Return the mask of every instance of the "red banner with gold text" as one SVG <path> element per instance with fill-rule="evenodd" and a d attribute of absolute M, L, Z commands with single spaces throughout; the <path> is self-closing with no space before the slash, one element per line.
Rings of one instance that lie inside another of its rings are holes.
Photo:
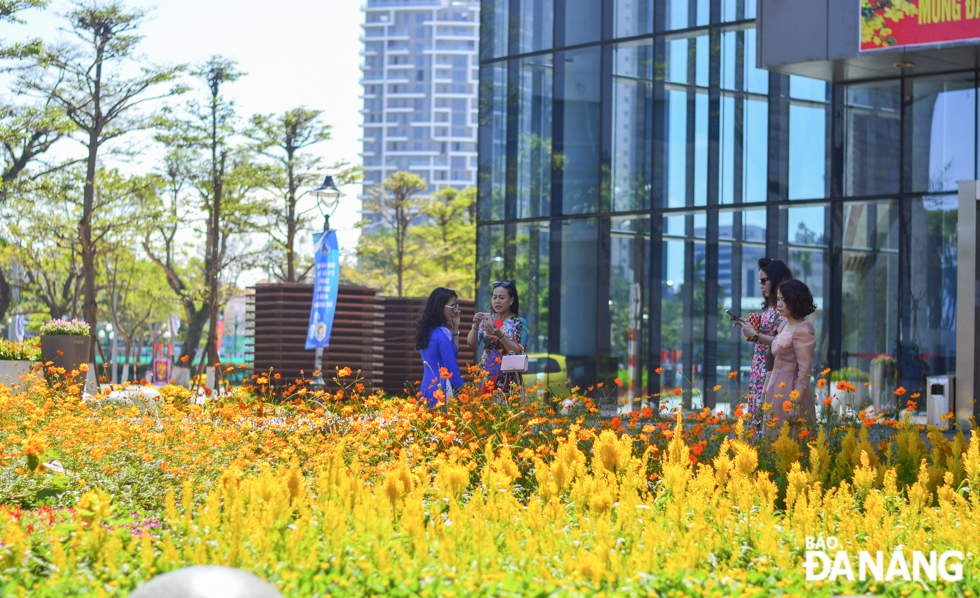
<path fill-rule="evenodd" d="M 892 48 L 980 39 L 980 0 L 861 0 L 861 35 L 860 48 L 861 52 Z"/>

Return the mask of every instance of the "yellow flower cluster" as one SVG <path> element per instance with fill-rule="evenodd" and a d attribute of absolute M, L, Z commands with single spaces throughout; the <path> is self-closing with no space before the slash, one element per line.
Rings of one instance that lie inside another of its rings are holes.
<path fill-rule="evenodd" d="M 73 510 L 41 522 L 37 513 L 0 505 L 0 567 L 8 574 L 4 595 L 50 597 L 70 595 L 123 596 L 156 574 L 194 564 L 220 564 L 254 571 L 290 597 L 411 595 L 424 597 L 526 595 L 711 596 L 881 594 L 904 596 L 905 582 L 806 581 L 803 563 L 807 537 L 835 536 L 848 551 L 962 551 L 966 579 L 953 587 L 940 580 L 917 583 L 915 588 L 934 594 L 980 596 L 980 558 L 974 552 L 980 521 L 980 437 L 947 439 L 935 431 L 928 449 L 914 426 L 900 427 L 881 457 L 865 426 L 832 443 L 822 429 L 805 447 L 786 424 L 765 451 L 740 418 L 711 424 L 728 428 L 710 457 L 704 453 L 707 413 L 667 420 L 661 444 L 640 442 L 634 423 L 594 429 L 541 409 L 527 412 L 500 404 L 458 403 L 444 413 L 425 410 L 410 400 L 350 394 L 342 401 L 286 408 L 234 395 L 200 406 L 187 404 L 176 390 L 157 415 L 82 402 L 76 394 L 48 389 L 41 380 L 25 396 L 0 388 L 0 477 L 23 461 L 25 439 L 41 439 L 62 457 L 68 487 L 81 495 Z M 51 474 L 29 477 L 36 485 Z M 137 525 L 152 518 L 160 527 Z"/>

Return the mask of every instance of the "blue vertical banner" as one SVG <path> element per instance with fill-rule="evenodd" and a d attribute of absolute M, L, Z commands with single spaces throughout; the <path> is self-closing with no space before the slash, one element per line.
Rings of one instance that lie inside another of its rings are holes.
<path fill-rule="evenodd" d="M 314 268 L 314 292 L 306 344 L 306 349 L 328 347 L 334 318 L 339 281 L 339 247 L 336 230 L 313 236 L 316 249 Z"/>

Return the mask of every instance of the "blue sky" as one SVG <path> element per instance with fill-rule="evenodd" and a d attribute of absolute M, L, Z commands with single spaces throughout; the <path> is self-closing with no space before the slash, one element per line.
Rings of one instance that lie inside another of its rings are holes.
<path fill-rule="evenodd" d="M 252 0 L 164 0 L 157 2 L 130 0 L 124 6 L 151 9 L 141 32 L 145 36 L 139 50 L 153 63 L 196 63 L 215 53 L 236 60 L 246 75 L 230 88 L 243 114 L 281 112 L 302 105 L 324 111 L 325 122 L 333 126 L 333 139 L 312 149 L 331 162 L 342 159 L 359 164 L 359 99 L 360 2 L 353 0 L 279 0 L 275 2 Z M 55 31 L 65 23 L 57 14 L 66 12 L 71 4 L 62 0 L 53 0 L 46 11 L 31 10 L 21 13 L 26 25 L 3 25 L 0 29 L 0 38 L 9 41 L 35 36 L 50 39 L 66 36 Z M 359 218 L 356 186 L 342 190 L 348 195 L 331 223 L 335 229 L 349 229 Z M 341 233 L 341 243 L 348 248 L 356 241 L 356 235 Z"/>

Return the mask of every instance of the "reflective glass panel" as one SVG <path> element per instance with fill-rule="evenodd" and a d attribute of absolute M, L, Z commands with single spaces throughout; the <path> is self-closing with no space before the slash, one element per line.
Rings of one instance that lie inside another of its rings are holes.
<path fill-rule="evenodd" d="M 906 158 L 911 161 L 906 179 L 908 191 L 957 191 L 959 180 L 970 180 L 974 178 L 976 145 L 975 136 L 963 132 L 975 130 L 975 117 L 976 91 L 973 73 L 948 76 L 911 79 L 909 83 L 912 99 L 906 109 Z"/>
<path fill-rule="evenodd" d="M 520 304 L 520 316 L 528 320 L 529 340 L 526 349 L 527 354 L 546 354 L 548 350 L 549 298 L 549 275 L 550 227 L 548 223 L 520 223 L 516 225 L 516 261 L 513 278 L 518 287 Z M 534 379 L 525 381 L 529 387 L 534 384 Z"/>
<path fill-rule="evenodd" d="M 920 377 L 955 373 L 958 240 L 958 195 L 934 195 L 910 201 L 911 251 L 909 268 L 911 289 L 908 295 L 911 332 L 910 337 L 917 347 L 920 360 L 906 364 L 911 371 L 902 378 L 921 381 Z"/>
<path fill-rule="evenodd" d="M 556 106 L 560 105 L 562 134 L 561 147 L 556 146 L 553 161 L 561 183 L 562 214 L 577 214 L 593 212 L 598 209 L 600 174 L 599 162 L 601 113 L 600 108 L 601 85 L 597 85 L 601 72 L 600 48 L 589 48 L 584 50 L 559 53 L 555 56 L 559 67 L 555 83 L 556 95 Z"/>
<path fill-rule="evenodd" d="M 597 41 L 601 38 L 602 12 L 602 0 L 563 0 L 565 14 L 564 37 L 561 47 L 577 45 Z"/>
<path fill-rule="evenodd" d="M 551 54 L 520 59 L 519 88 L 519 98 L 517 172 L 517 217 L 525 218 L 550 215 L 552 187 L 552 98 L 554 79 L 553 60 Z"/>
<path fill-rule="evenodd" d="M 844 176 L 845 196 L 884 194 L 897 192 L 899 187 L 901 139 L 900 132 L 901 94 L 900 83 L 889 82 L 884 84 L 857 85 L 846 88 L 844 112 L 845 118 L 845 169 Z"/>
<path fill-rule="evenodd" d="M 654 4 L 648 0 L 606 0 L 613 2 L 613 32 L 615 38 L 623 38 L 654 33 Z"/>
<path fill-rule="evenodd" d="M 790 131 L 789 140 L 789 199 L 818 199 L 828 196 L 826 170 L 827 157 L 826 153 L 827 139 L 827 106 L 824 102 L 792 100 L 790 105 L 789 124 Z"/>
<path fill-rule="evenodd" d="M 609 386 L 608 391 L 618 399 L 617 405 L 627 409 L 639 408 L 641 398 L 648 394 L 647 344 L 644 340 L 644 332 L 648 319 L 648 307 L 646 282 L 649 278 L 649 217 L 630 217 L 606 219 L 603 226 L 608 227 L 607 250 L 602 252 L 602 258 L 609 273 L 609 289 L 605 307 L 599 302 L 601 332 L 603 321 L 608 322 L 609 336 L 600 334 L 599 378 Z M 617 378 L 624 384 L 620 387 L 613 382 Z"/>
<path fill-rule="evenodd" d="M 506 63 L 483 67 L 480 71 L 481 87 L 483 91 L 479 99 L 479 116 L 480 140 L 478 190 L 478 214 L 481 221 L 504 219 L 504 198 L 506 186 L 506 124 L 507 72 Z"/>
<path fill-rule="evenodd" d="M 899 236 L 898 205 L 896 201 L 848 203 L 844 205 L 842 268 L 842 365 L 845 369 L 836 378 L 848 380 L 857 387 L 857 404 L 870 403 L 875 395 L 881 395 L 881 389 L 872 385 L 864 386 L 864 382 L 872 382 L 870 374 L 871 364 L 877 360 L 886 359 L 893 351 L 897 337 L 899 273 L 898 264 L 898 240 Z"/>
<path fill-rule="evenodd" d="M 704 336 L 704 244 L 700 242 L 676 240 L 664 241 L 663 254 L 665 277 L 663 281 L 661 305 L 661 367 L 665 370 L 662 377 L 660 390 L 662 406 L 678 407 L 683 403 L 691 405 L 691 386 L 699 389 L 703 388 Z M 683 399 L 676 398 L 669 391 L 674 388 L 681 388 L 684 392 Z M 700 407 L 702 403 L 701 397 L 695 397 L 694 407 Z"/>
<path fill-rule="evenodd" d="M 596 219 L 590 218 L 567 221 L 554 221 L 552 227 L 558 227 L 561 241 L 560 262 L 560 325 L 558 347 L 549 351 L 564 358 L 571 383 L 584 390 L 596 384 L 596 309 L 597 287 L 596 283 L 598 230 Z M 555 340 L 553 330 L 550 335 L 553 344 Z"/>
<path fill-rule="evenodd" d="M 720 214 L 720 235 L 733 241 L 719 244 L 719 291 L 716 383 L 722 387 L 715 394 L 717 410 L 729 412 L 739 403 L 744 401 L 742 396 L 747 390 L 755 345 L 746 341 L 744 335 L 732 328 L 731 319 L 725 310 L 729 310 L 745 319 L 752 313 L 759 313 L 762 299 L 758 284 L 757 261 L 764 256 L 765 218 L 764 210 L 752 210 L 743 212 L 724 212 Z M 735 376 L 730 378 L 730 372 L 735 372 Z"/>
<path fill-rule="evenodd" d="M 480 60 L 486 60 L 507 55 L 507 45 L 509 30 L 509 8 L 510 0 L 484 0 L 481 7 Z"/>
<path fill-rule="evenodd" d="M 554 0 L 520 0 L 520 12 L 519 53 L 527 53 L 553 48 L 554 14 Z"/>
<path fill-rule="evenodd" d="M 652 45 L 639 46 L 613 49 L 612 113 L 610 180 L 609 184 L 612 212 L 649 209 L 653 158 L 653 130 Z"/>
<path fill-rule="evenodd" d="M 823 204 L 780 209 L 780 224 L 786 227 L 780 236 L 781 255 L 795 278 L 807 285 L 812 293 L 817 310 L 807 318 L 814 326 L 817 338 L 817 346 L 815 350 L 815 364 L 826 363 L 829 357 L 827 342 L 828 322 L 826 318 L 825 298 L 830 287 L 829 246 L 826 223 L 829 219 L 829 207 Z"/>
<path fill-rule="evenodd" d="M 710 0 L 666 0 L 667 18 L 668 29 L 675 30 L 707 25 L 710 17 Z"/>

